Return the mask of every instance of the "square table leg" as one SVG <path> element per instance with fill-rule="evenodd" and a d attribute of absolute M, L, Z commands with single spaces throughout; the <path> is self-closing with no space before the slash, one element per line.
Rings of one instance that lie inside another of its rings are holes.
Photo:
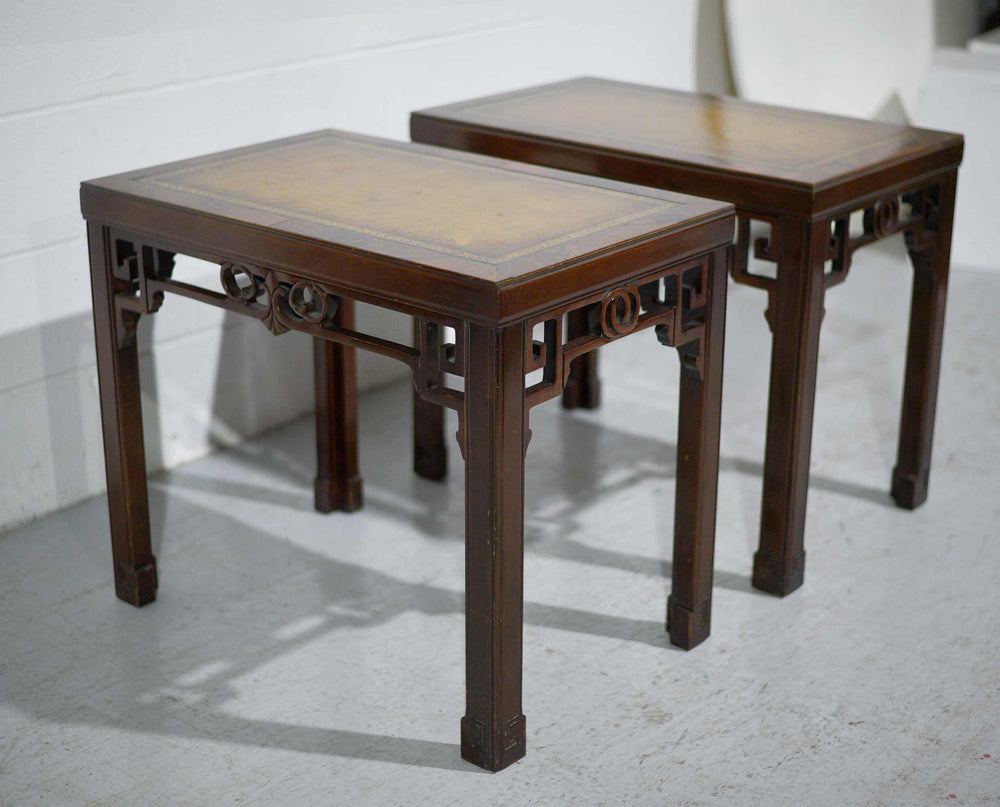
<path fill-rule="evenodd" d="M 778 265 L 771 303 L 773 334 L 764 467 L 760 543 L 754 558 L 753 586 L 781 597 L 795 590 L 803 583 L 805 554 L 803 544 L 820 332 L 824 294 L 824 267 L 830 240 L 829 223 L 789 219 L 780 220 Z"/>
<path fill-rule="evenodd" d="M 315 509 L 322 512 L 337 510 L 352 511 L 359 509 L 363 504 L 362 480 L 359 474 L 356 353 L 354 348 L 323 339 L 313 337 L 316 425 L 317 473 L 315 483 Z M 354 301 L 342 298 L 333 322 L 336 327 L 354 329 Z"/>
<path fill-rule="evenodd" d="M 709 637 L 714 561 L 714 549 L 720 434 L 728 250 L 719 250 L 706 263 L 702 280 L 705 299 L 703 332 L 699 340 L 680 345 L 681 368 L 680 374 L 674 542 L 671 592 L 667 602 L 667 627 L 672 643 L 685 649 L 691 649 Z"/>
<path fill-rule="evenodd" d="M 506 767 L 525 755 L 525 723 L 521 701 L 523 593 L 523 541 L 524 455 L 527 437 L 527 412 L 524 369 L 525 325 L 519 323 L 497 329 L 475 324 L 467 325 L 464 409 L 461 436 L 464 445 L 466 486 L 466 712 L 461 725 L 461 751 L 463 758 L 493 772 Z"/>
<path fill-rule="evenodd" d="M 138 354 L 136 332 L 140 312 L 119 307 L 115 295 L 130 288 L 135 278 L 125 279 L 120 271 L 116 274 L 117 261 L 109 228 L 88 222 L 88 233 L 95 334 L 116 593 L 120 599 L 139 607 L 155 600 L 157 584 L 156 564 L 151 545 L 143 435 Z"/>
<path fill-rule="evenodd" d="M 936 403 L 943 337 L 957 171 L 949 174 L 939 185 L 937 201 L 938 217 L 935 237 L 919 245 L 912 232 L 906 232 L 906 241 L 914 271 L 904 387 L 897 459 L 892 478 L 892 497 L 900 507 L 912 509 L 923 503 L 927 498 Z"/>

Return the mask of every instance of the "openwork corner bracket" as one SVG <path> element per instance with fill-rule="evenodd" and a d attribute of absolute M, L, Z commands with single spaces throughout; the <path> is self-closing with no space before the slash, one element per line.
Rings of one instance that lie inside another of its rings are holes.
<path fill-rule="evenodd" d="M 770 291 L 773 287 L 775 282 L 774 278 L 751 272 L 749 260 L 751 241 L 753 246 L 753 255 L 755 259 L 777 264 L 782 230 L 781 218 L 758 214 L 738 216 L 737 242 L 734 259 L 731 265 L 731 274 L 735 282 L 760 288 Z M 755 221 L 769 226 L 769 233 L 765 236 L 752 237 L 752 224 Z"/>
<path fill-rule="evenodd" d="M 754 273 L 750 271 L 750 248 L 752 240 L 754 259 L 777 264 L 782 234 L 782 219 L 755 213 L 754 215 L 738 215 L 737 243 L 730 268 L 730 274 L 735 282 L 767 291 L 768 299 L 764 315 L 769 327 L 773 332 L 774 300 L 776 281 L 774 277 Z M 769 235 L 752 238 L 751 226 L 754 221 L 769 225 Z"/>
<path fill-rule="evenodd" d="M 666 269 L 661 269 L 622 285 L 547 313 L 527 323 L 530 334 L 542 326 L 542 339 L 530 339 L 526 344 L 525 375 L 542 370 L 542 378 L 526 390 L 528 407 L 560 395 L 568 378 L 570 363 L 583 354 L 642 329 L 653 327 L 660 343 L 679 349 L 683 363 L 687 364 L 685 356 L 694 354 L 704 326 L 704 310 L 708 301 L 707 274 L 704 258 Z"/>
<path fill-rule="evenodd" d="M 665 346 L 672 346 L 677 350 L 683 374 L 700 380 L 704 378 L 703 355 L 702 347 L 705 328 L 705 312 L 712 292 L 710 288 L 710 278 L 706 265 L 701 265 L 695 269 L 679 276 L 679 305 L 674 306 L 674 317 L 655 326 L 655 331 L 658 341 Z"/>
<path fill-rule="evenodd" d="M 828 287 L 841 283 L 847 276 L 855 251 L 883 238 L 902 232 L 910 252 L 919 252 L 928 249 L 936 242 L 939 222 L 939 212 L 938 201 L 940 187 L 937 183 L 898 194 L 890 194 L 861 209 L 864 232 L 852 237 L 850 233 L 850 213 L 833 218 L 830 225 L 832 231 L 827 255 L 827 259 L 832 261 L 831 269 L 824 276 L 824 285 Z"/>
<path fill-rule="evenodd" d="M 449 379 L 464 378 L 466 373 L 468 335 L 466 324 L 460 321 L 443 322 L 418 316 L 414 318 L 414 346 L 412 358 L 409 362 L 415 392 L 422 400 L 455 410 L 458 415 L 458 428 L 456 436 L 462 456 L 466 457 L 465 426 L 466 416 L 464 387 L 460 388 L 449 383 Z M 447 341 L 446 334 L 449 329 L 454 333 L 453 341 Z"/>
<path fill-rule="evenodd" d="M 296 329 L 303 324 L 321 326 L 331 323 L 341 302 L 338 297 L 320 285 L 306 280 L 282 280 L 275 271 L 244 263 L 228 262 L 220 266 L 220 279 L 227 298 L 236 303 L 243 305 L 247 313 L 262 321 L 271 332 L 277 335 Z"/>
<path fill-rule="evenodd" d="M 440 322 L 418 317 L 415 321 L 415 349 L 412 365 L 414 387 L 418 395 L 429 402 L 448 407 L 461 413 L 464 396 L 463 390 L 448 385 L 448 377 L 462 378 L 465 374 L 467 331 L 462 323 L 450 323 L 446 325 Z M 445 330 L 449 327 L 454 331 L 454 342 L 445 341 Z"/>
<path fill-rule="evenodd" d="M 828 221 L 829 239 L 824 248 L 823 259 L 831 264 L 823 276 L 824 287 L 829 288 L 844 281 L 849 271 L 855 251 L 878 240 L 902 232 L 912 256 L 928 250 L 936 243 L 940 218 L 939 205 L 940 183 L 936 180 L 928 185 L 897 193 L 890 193 L 864 206 L 833 216 Z M 731 275 L 736 282 L 765 290 L 769 294 L 765 316 L 769 326 L 774 331 L 774 310 L 775 278 L 751 272 L 749 259 L 751 242 L 755 259 L 778 264 L 782 234 L 782 218 L 756 214 L 738 215 L 738 237 Z M 751 224 L 754 220 L 769 224 L 770 232 L 768 236 L 752 238 Z M 860 234 L 851 236 L 850 220 L 854 213 L 861 213 L 863 226 Z"/>
<path fill-rule="evenodd" d="M 174 266 L 174 253 L 138 243 L 118 233 L 110 233 L 112 283 L 115 289 L 115 308 L 117 341 L 120 349 L 134 340 L 138 322 L 141 314 L 153 314 L 162 306 L 164 295 L 162 290 L 151 288 L 151 282 L 171 277 Z"/>

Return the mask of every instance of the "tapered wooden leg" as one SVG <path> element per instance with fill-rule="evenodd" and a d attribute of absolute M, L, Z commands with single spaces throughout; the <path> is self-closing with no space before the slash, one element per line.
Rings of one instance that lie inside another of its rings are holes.
<path fill-rule="evenodd" d="M 777 274 L 773 296 L 773 338 L 765 455 L 760 543 L 754 559 L 753 584 L 758 589 L 784 597 L 803 583 L 805 554 L 803 544 L 820 330 L 823 308 L 823 267 L 830 236 L 828 223 L 787 220 L 782 223 Z"/>
<path fill-rule="evenodd" d="M 413 397 L 413 452 L 414 470 L 417 475 L 433 481 L 439 481 L 445 478 L 447 473 L 447 451 L 444 434 L 445 414 L 443 407 L 425 400 L 414 390 Z M 414 319 L 414 345 L 422 351 L 440 351 L 442 343 L 440 329 Z M 429 388 L 443 383 L 443 372 L 437 368 L 439 363 L 430 362 L 427 371 L 431 376 L 424 380 Z"/>
<path fill-rule="evenodd" d="M 466 466 L 466 712 L 461 725 L 461 751 L 464 759 L 494 772 L 506 767 L 525 755 L 525 723 L 521 701 L 523 592 L 523 512 L 526 411 L 524 377 L 524 324 L 520 323 L 497 330 L 473 324 L 468 325 L 464 436 Z"/>
<path fill-rule="evenodd" d="M 139 317 L 135 311 L 122 311 L 119 319 L 115 301 L 116 292 L 129 290 L 130 282 L 114 276 L 114 249 L 108 229 L 89 222 L 88 231 L 96 347 L 116 593 L 119 598 L 133 605 L 142 606 L 155 600 L 157 584 L 156 564 L 151 545 L 142 423 L 137 339 L 135 331 Z"/>
<path fill-rule="evenodd" d="M 714 254 L 703 279 L 707 293 L 704 333 L 700 340 L 680 346 L 681 360 L 672 590 L 667 602 L 667 627 L 672 643 L 689 650 L 709 637 L 714 559 L 714 547 L 718 473 L 727 269 L 727 250 L 719 250 Z"/>
<path fill-rule="evenodd" d="M 591 409 L 599 408 L 600 402 L 600 382 L 598 372 L 598 351 L 590 351 L 571 362 L 562 397 L 563 408 L 570 410 L 578 408 Z M 567 342 L 589 333 L 587 309 L 578 309 L 567 314 Z"/>
<path fill-rule="evenodd" d="M 315 509 L 322 512 L 338 510 L 351 511 L 359 509 L 363 503 L 363 483 L 359 474 L 357 404 L 357 381 L 355 349 L 318 338 L 313 339 L 316 419 L 317 475 L 315 481 Z M 341 299 L 334 322 L 337 326 L 354 329 L 354 301 Z"/>
<path fill-rule="evenodd" d="M 918 247 L 908 233 L 907 241 L 914 272 L 900 432 L 897 459 L 892 478 L 892 496 L 900 507 L 912 509 L 923 503 L 927 496 L 946 303 L 956 179 L 954 172 L 941 183 L 938 199 L 939 218 L 936 237 L 924 248 Z"/>

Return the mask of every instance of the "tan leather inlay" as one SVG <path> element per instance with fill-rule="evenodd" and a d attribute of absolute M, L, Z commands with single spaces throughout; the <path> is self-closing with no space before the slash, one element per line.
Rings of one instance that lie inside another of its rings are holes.
<path fill-rule="evenodd" d="M 915 130 L 771 107 L 751 106 L 728 100 L 593 80 L 579 80 L 499 100 L 457 105 L 449 110 L 458 119 L 531 133 L 560 137 L 572 142 L 586 142 L 675 159 L 685 159 L 739 171 L 764 166 L 777 169 L 779 173 L 817 168 L 861 153 L 891 152 L 907 146 L 916 137 Z"/>
<path fill-rule="evenodd" d="M 678 203 L 552 179 L 393 146 L 353 140 L 342 135 L 330 135 L 140 178 L 141 182 L 334 227 L 478 261 L 499 263 L 676 207 Z"/>

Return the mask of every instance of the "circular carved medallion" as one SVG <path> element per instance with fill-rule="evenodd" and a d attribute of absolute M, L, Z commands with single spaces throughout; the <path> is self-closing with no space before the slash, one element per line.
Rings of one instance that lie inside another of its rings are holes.
<path fill-rule="evenodd" d="M 610 292 L 604 298 L 601 309 L 601 325 L 604 336 L 609 339 L 615 339 L 632 332 L 637 324 L 641 308 L 639 293 L 637 287 L 631 284 Z"/>

